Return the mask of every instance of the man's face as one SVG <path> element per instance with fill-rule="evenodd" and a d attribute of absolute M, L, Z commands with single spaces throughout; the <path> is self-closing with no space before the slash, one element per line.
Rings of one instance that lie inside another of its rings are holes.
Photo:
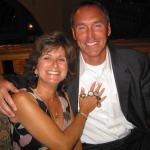
<path fill-rule="evenodd" d="M 105 51 L 106 47 L 107 39 L 111 32 L 110 25 L 107 20 L 102 11 L 95 6 L 86 6 L 77 10 L 77 11 L 74 16 L 74 24 L 72 28 L 73 36 L 79 46 L 85 61 L 89 63 L 91 59 L 100 57 L 105 57 Z"/>

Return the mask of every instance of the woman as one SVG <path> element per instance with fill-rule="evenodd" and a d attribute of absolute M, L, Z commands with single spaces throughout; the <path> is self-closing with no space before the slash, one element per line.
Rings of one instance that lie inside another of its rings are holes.
<path fill-rule="evenodd" d="M 55 32 L 50 34 L 41 36 L 35 43 L 35 48 L 27 63 L 24 74 L 24 78 L 28 81 L 28 85 L 26 89 L 19 92 L 13 95 L 13 98 L 18 108 L 15 113 L 15 117 L 11 119 L 13 126 L 13 149 L 34 150 L 56 149 L 59 150 L 82 149 L 79 141 L 86 119 L 87 115 L 96 107 L 98 96 L 85 96 L 83 88 L 81 91 L 81 96 L 83 100 L 80 101 L 80 111 L 74 119 L 67 94 L 65 91 L 69 82 L 73 77 L 72 69 L 75 55 L 74 50 L 67 38 L 63 34 L 59 32 Z M 101 96 L 104 90 L 103 88 L 100 93 L 99 91 L 101 86 L 100 84 L 96 88 L 94 82 L 91 86 L 91 91 L 94 91 L 94 89 L 99 92 L 99 96 Z"/>

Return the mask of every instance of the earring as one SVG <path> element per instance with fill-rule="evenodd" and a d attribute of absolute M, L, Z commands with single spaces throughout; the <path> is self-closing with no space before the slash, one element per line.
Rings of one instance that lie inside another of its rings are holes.
<path fill-rule="evenodd" d="M 36 73 L 35 72 L 35 77 L 38 78 L 38 74 Z"/>
<path fill-rule="evenodd" d="M 34 72 L 36 78 L 38 78 L 38 72 L 36 68 Z"/>

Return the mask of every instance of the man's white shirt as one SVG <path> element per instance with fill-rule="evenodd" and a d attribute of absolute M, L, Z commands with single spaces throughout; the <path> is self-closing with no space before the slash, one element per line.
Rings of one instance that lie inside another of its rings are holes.
<path fill-rule="evenodd" d="M 134 127 L 134 125 L 127 121 L 121 110 L 119 99 L 117 90 L 113 71 L 112 66 L 110 54 L 108 48 L 107 49 L 106 59 L 101 65 L 93 66 L 85 63 L 81 53 L 80 54 L 80 63 L 79 90 L 79 94 L 81 90 L 81 87 L 84 87 L 86 95 L 90 89 L 91 84 L 95 81 L 98 83 L 102 83 L 102 88 L 106 88 L 102 96 L 107 96 L 103 102 L 102 101 L 101 106 L 100 108 L 96 107 L 89 115 L 85 125 L 81 139 L 82 143 L 98 144 L 112 141 L 123 138 L 123 137 L 127 136 Z"/>

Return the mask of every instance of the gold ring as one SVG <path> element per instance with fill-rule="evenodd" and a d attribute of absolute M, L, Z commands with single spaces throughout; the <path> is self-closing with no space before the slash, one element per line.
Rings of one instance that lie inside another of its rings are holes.
<path fill-rule="evenodd" d="M 94 96 L 97 96 L 95 97 L 99 96 L 99 92 L 98 91 L 94 91 Z"/>
<path fill-rule="evenodd" d="M 83 93 L 81 95 L 80 93 L 80 98 L 83 99 L 87 96 L 85 95 L 87 94 Z"/>
<path fill-rule="evenodd" d="M 99 107 L 101 107 L 101 103 L 99 99 L 97 102 L 97 107 L 101 108 Z"/>
<path fill-rule="evenodd" d="M 101 99 L 101 97 L 100 96 L 96 96 L 96 98 L 99 102 Z"/>
<path fill-rule="evenodd" d="M 89 91 L 88 94 L 88 96 L 94 96 L 94 92 L 93 91 Z"/>

